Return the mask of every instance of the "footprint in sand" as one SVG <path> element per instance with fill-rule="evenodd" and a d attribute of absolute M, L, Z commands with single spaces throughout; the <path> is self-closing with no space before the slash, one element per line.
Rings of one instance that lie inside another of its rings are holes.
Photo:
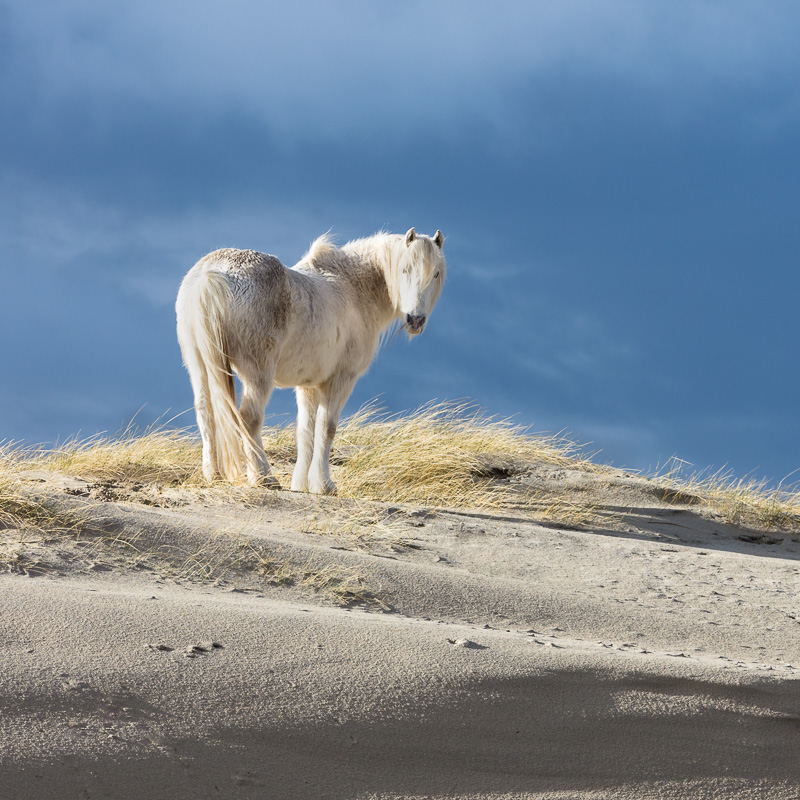
<path fill-rule="evenodd" d="M 448 643 L 456 647 L 471 649 L 478 649 L 476 650 L 488 649 L 487 647 L 474 642 L 465 638 L 453 639 L 447 638 Z"/>
<path fill-rule="evenodd" d="M 192 658 L 203 657 L 216 650 L 223 649 L 223 645 L 215 641 L 200 642 L 202 643 L 187 646 L 183 651 L 187 658 Z"/>
<path fill-rule="evenodd" d="M 188 645 L 182 651 L 186 657 L 191 658 L 203 657 L 219 649 L 224 649 L 223 645 L 215 641 L 210 640 Z M 176 648 L 163 643 L 148 643 L 146 647 L 157 652 L 173 652 Z"/>

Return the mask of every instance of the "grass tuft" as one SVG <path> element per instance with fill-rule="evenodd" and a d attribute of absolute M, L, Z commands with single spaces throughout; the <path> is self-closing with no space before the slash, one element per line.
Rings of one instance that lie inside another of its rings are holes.
<path fill-rule="evenodd" d="M 575 468 L 594 469 L 589 461 L 580 457 L 577 446 L 562 437 L 529 434 L 527 429 L 506 420 L 488 416 L 468 405 L 430 404 L 409 415 L 386 416 L 369 407 L 346 419 L 338 434 L 338 450 L 346 455 L 334 476 L 341 497 L 434 506 L 481 508 L 518 507 L 525 504 L 520 492 L 508 481 L 523 472 L 527 464 L 533 463 Z"/>
<path fill-rule="evenodd" d="M 330 596 L 337 602 L 344 605 L 360 604 L 373 605 L 384 605 L 376 595 L 367 589 L 363 576 L 354 570 L 340 565 L 332 564 L 319 567 L 314 565 L 310 559 L 302 562 L 291 558 L 276 560 L 267 552 L 260 548 L 250 545 L 249 551 L 257 566 L 257 572 L 271 584 L 278 586 L 297 586 Z"/>
<path fill-rule="evenodd" d="M 27 466 L 30 451 L 7 444 L 0 445 L 0 569 L 28 574 L 37 574 L 45 570 L 39 560 L 30 556 L 31 545 L 60 536 L 79 534 L 86 521 L 85 515 L 55 507 L 25 488 L 20 476 L 21 465 Z"/>
<path fill-rule="evenodd" d="M 29 454 L 26 465 L 30 468 L 40 467 L 60 471 L 70 475 L 93 478 L 98 480 L 136 482 L 165 485 L 173 484 L 196 485 L 203 483 L 200 465 L 200 445 L 197 437 L 187 431 L 150 428 L 140 435 L 131 429 L 116 437 L 97 435 L 84 440 L 71 439 L 52 450 Z"/>
<path fill-rule="evenodd" d="M 79 527 L 84 519 L 79 515 L 55 509 L 33 493 L 25 490 L 21 477 L 21 469 L 30 466 L 32 451 L 16 447 L 12 444 L 2 444 L 0 448 L 0 529 L 15 530 L 21 535 L 34 532 L 41 533 L 53 533 L 74 530 Z"/>
<path fill-rule="evenodd" d="M 589 508 L 571 500 L 522 489 L 513 480 L 531 463 L 592 470 L 597 468 L 580 454 L 577 445 L 560 436 L 533 435 L 513 422 L 485 415 L 473 407 L 461 404 L 429 404 L 410 414 L 390 416 L 368 406 L 342 422 L 335 441 L 332 472 L 341 498 L 443 507 L 510 508 L 529 511 L 547 519 L 569 519 L 573 524 L 592 517 Z M 164 486 L 205 487 L 200 468 L 200 446 L 197 437 L 185 430 L 150 429 L 140 436 L 129 430 L 117 437 L 95 436 L 85 440 L 71 440 L 50 451 L 29 452 L 25 459 L 27 468 L 44 468 L 98 481 Z M 262 440 L 276 476 L 285 487 L 289 482 L 296 455 L 294 427 L 265 427 Z"/>
<path fill-rule="evenodd" d="M 736 526 L 755 530 L 795 532 L 800 530 L 800 492 L 796 489 L 787 489 L 780 484 L 774 488 L 767 480 L 748 477 L 736 478 L 730 471 L 720 470 L 710 474 L 703 472 L 687 473 L 687 464 L 679 459 L 672 459 L 669 468 L 657 476 L 658 480 L 670 488 L 684 494 L 697 497 L 712 511 L 716 513 L 726 522 Z"/>

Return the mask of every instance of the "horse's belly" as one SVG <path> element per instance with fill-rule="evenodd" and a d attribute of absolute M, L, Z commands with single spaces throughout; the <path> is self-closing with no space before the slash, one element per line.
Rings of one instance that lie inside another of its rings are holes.
<path fill-rule="evenodd" d="M 275 382 L 276 386 L 283 388 L 301 386 L 315 386 L 326 382 L 336 370 L 338 362 L 337 353 L 333 352 L 334 348 L 290 348 L 288 352 L 284 351 L 281 355 L 276 369 Z"/>
<path fill-rule="evenodd" d="M 335 374 L 342 373 L 360 375 L 369 365 L 374 348 L 370 350 L 368 342 L 359 342 L 356 338 L 342 337 L 337 339 L 335 334 L 329 337 L 312 337 L 302 342 L 293 342 L 285 344 L 278 361 L 275 377 L 275 385 L 282 388 L 319 386 L 329 381 Z"/>
<path fill-rule="evenodd" d="M 307 387 L 320 385 L 325 382 L 325 379 L 318 379 L 301 371 L 295 372 L 286 371 L 276 374 L 275 387 L 279 388 Z"/>

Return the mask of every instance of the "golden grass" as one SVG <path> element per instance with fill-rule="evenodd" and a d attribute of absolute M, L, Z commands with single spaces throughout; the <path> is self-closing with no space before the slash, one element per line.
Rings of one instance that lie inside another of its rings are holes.
<path fill-rule="evenodd" d="M 335 601 L 346 605 L 354 603 L 381 604 L 380 600 L 368 589 L 362 576 L 353 569 L 334 564 L 316 566 L 308 557 L 304 560 L 291 555 L 277 557 L 266 548 L 253 543 L 244 537 L 221 533 L 209 537 L 197 551 L 177 557 L 164 548 L 148 554 L 148 558 L 160 561 L 161 571 L 172 576 L 205 583 L 219 583 L 241 575 L 256 575 L 271 586 L 295 586 L 326 595 Z"/>
<path fill-rule="evenodd" d="M 338 433 L 338 448 L 352 452 L 334 476 L 340 496 L 397 503 L 437 506 L 480 508 L 520 507 L 520 493 L 504 487 L 496 480 L 519 473 L 526 462 L 593 469 L 589 461 L 578 458 L 578 447 L 561 437 L 535 435 L 509 421 L 487 416 L 469 406 L 446 404 L 424 406 L 412 415 L 385 417 L 369 407 L 345 420 Z"/>
<path fill-rule="evenodd" d="M 198 485 L 203 482 L 200 466 L 200 447 L 197 437 L 184 430 L 148 429 L 141 435 L 130 429 L 116 437 L 97 435 L 84 440 L 69 440 L 51 451 L 30 451 L 24 461 L 29 469 L 38 467 L 60 471 L 70 475 L 105 480 L 137 482 L 163 485 L 167 484 Z"/>
<path fill-rule="evenodd" d="M 535 519 L 582 526 L 596 519 L 595 503 L 602 503 L 602 496 L 582 498 L 552 482 L 547 489 L 535 489 L 520 479 L 532 466 L 597 471 L 602 469 L 583 456 L 577 446 L 563 437 L 531 434 L 526 428 L 486 415 L 469 405 L 431 404 L 405 415 L 388 416 L 369 406 L 343 421 L 335 439 L 332 473 L 341 499 L 352 502 L 350 516 L 308 524 L 309 531 L 346 536 L 362 547 L 377 539 L 389 543 L 396 534 L 390 522 L 367 506 L 370 501 L 437 508 L 509 509 L 531 515 Z M 0 525 L 14 528 L 23 516 L 31 526 L 39 516 L 44 527 L 64 527 L 64 521 L 48 519 L 48 510 L 20 493 L 19 469 L 48 469 L 87 479 L 150 486 L 156 491 L 171 486 L 198 491 L 210 490 L 200 471 L 200 445 L 196 436 L 185 430 L 149 429 L 139 436 L 130 430 L 117 437 L 95 436 L 87 440 L 71 440 L 50 451 L 0 448 Z M 683 476 L 680 468 L 653 476 L 666 488 L 693 495 L 732 524 L 767 530 L 800 528 L 800 494 L 751 480 L 737 480 L 726 474 Z M 262 440 L 277 478 L 287 487 L 296 455 L 293 427 L 266 427 Z M 220 482 L 226 497 L 250 503 L 259 491 Z"/>
<path fill-rule="evenodd" d="M 257 564 L 257 572 L 272 585 L 285 586 L 297 586 L 328 595 L 338 602 L 344 604 L 361 603 L 371 605 L 384 605 L 377 595 L 368 589 L 363 578 L 356 570 L 336 564 L 331 564 L 320 567 L 313 565 L 310 559 L 303 561 L 287 559 L 276 560 L 263 550 L 250 546 L 250 552 Z"/>
<path fill-rule="evenodd" d="M 203 582 L 218 581 L 239 573 L 254 573 L 271 585 L 298 586 L 324 595 L 340 603 L 381 604 L 354 570 L 334 565 L 320 567 L 292 558 L 274 559 L 263 549 L 226 534 L 210 536 L 196 552 L 185 551 L 180 543 L 144 544 L 127 534 L 110 534 L 92 530 L 90 513 L 66 510 L 39 498 L 23 481 L 23 474 L 40 468 L 113 484 L 179 486 L 201 490 L 205 485 L 199 468 L 200 448 L 197 438 L 184 430 L 149 430 L 139 436 L 128 430 L 118 437 L 95 436 L 87 440 L 71 440 L 51 451 L 0 445 L 0 569 L 31 574 L 48 571 L 34 552 L 41 541 L 79 542 L 83 559 L 92 565 L 111 566 L 119 561 L 130 566 L 146 564 L 165 576 Z M 274 452 L 288 443 L 293 432 L 276 428 L 269 442 Z M 256 489 L 226 486 L 227 493 L 247 502 Z"/>
<path fill-rule="evenodd" d="M 781 484 L 772 487 L 766 479 L 737 478 L 728 471 L 722 470 L 709 474 L 702 472 L 685 475 L 685 463 L 676 458 L 669 470 L 658 475 L 656 479 L 662 484 L 683 494 L 696 497 L 712 511 L 716 513 L 726 522 L 739 527 L 762 531 L 783 531 L 794 532 L 800 530 L 800 490 L 783 488 Z"/>
<path fill-rule="evenodd" d="M 82 515 L 66 512 L 53 508 L 34 493 L 25 490 L 20 475 L 21 469 L 27 468 L 31 457 L 31 451 L 5 444 L 0 446 L 0 529 L 14 530 L 21 538 L 30 533 L 53 533 L 77 530 L 83 521 Z"/>
<path fill-rule="evenodd" d="M 596 467 L 579 455 L 577 446 L 561 437 L 530 434 L 525 428 L 485 415 L 466 405 L 440 404 L 426 406 L 407 416 L 385 416 L 370 406 L 345 419 L 337 434 L 333 457 L 333 475 L 341 498 L 441 507 L 508 508 L 530 511 L 548 519 L 562 518 L 577 522 L 587 517 L 587 508 L 566 498 L 521 491 L 508 480 L 529 462 L 590 470 Z M 71 440 L 50 451 L 28 451 L 24 458 L 24 467 L 50 469 L 92 480 L 190 487 L 206 486 L 200 470 L 200 448 L 197 437 L 184 430 L 152 429 L 139 436 L 130 430 L 117 437 L 96 436 L 86 440 Z M 296 452 L 292 427 L 266 427 L 262 438 L 276 476 L 285 487 L 289 483 Z"/>
<path fill-rule="evenodd" d="M 410 546 L 408 528 L 400 514 L 387 513 L 381 508 L 367 502 L 356 502 L 331 513 L 314 513 L 304 519 L 301 528 L 304 533 L 315 535 L 333 537 L 364 551 L 371 551 L 380 546 L 398 549 Z"/>
<path fill-rule="evenodd" d="M 27 464 L 28 451 L 7 444 L 0 446 L 0 568 L 8 571 L 35 574 L 44 571 L 41 560 L 31 554 L 31 546 L 47 540 L 65 535 L 74 535 L 80 532 L 86 520 L 85 515 L 56 507 L 48 503 L 31 491 L 26 491 L 20 477 L 20 465 Z"/>
<path fill-rule="evenodd" d="M 295 558 L 274 558 L 264 549 L 231 534 L 211 534 L 195 551 L 187 550 L 183 542 L 143 542 L 141 537 L 124 532 L 112 534 L 92 529 L 90 512 L 67 510 L 41 500 L 23 485 L 21 470 L 50 463 L 42 452 L 0 446 L 0 570 L 36 575 L 47 572 L 51 566 L 38 555 L 41 543 L 81 544 L 81 560 L 92 567 L 113 568 L 114 564 L 147 566 L 163 576 L 202 582 L 220 581 L 239 574 L 255 574 L 271 585 L 298 586 L 329 597 L 339 603 L 382 604 L 355 570 L 336 565 L 315 566 Z M 149 433 L 144 442 L 125 442 L 120 453 L 114 454 L 112 442 L 92 442 L 91 448 L 80 447 L 78 454 L 57 453 L 57 464 L 96 475 L 115 476 L 119 481 L 132 474 L 141 479 L 154 476 L 162 480 L 174 474 L 178 458 L 188 447 L 183 435 L 166 437 Z M 92 461 L 88 454 L 100 452 L 99 462 Z"/>

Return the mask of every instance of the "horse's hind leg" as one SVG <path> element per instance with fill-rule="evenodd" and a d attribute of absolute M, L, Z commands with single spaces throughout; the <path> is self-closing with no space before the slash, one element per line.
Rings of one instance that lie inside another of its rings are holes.
<path fill-rule="evenodd" d="M 202 472 L 207 481 L 212 481 L 220 476 L 216 446 L 215 422 L 211 403 L 206 369 L 201 360 L 199 355 L 191 344 L 182 347 L 185 366 L 189 374 L 194 396 L 194 405 L 198 427 L 202 441 Z"/>
<path fill-rule="evenodd" d="M 297 422 L 297 460 L 293 473 L 291 487 L 293 491 L 308 491 L 309 487 L 308 482 L 309 472 L 314 450 L 314 436 L 315 420 L 320 400 L 320 391 L 315 387 L 298 387 L 295 391 L 298 409 Z"/>
<path fill-rule="evenodd" d="M 242 388 L 242 397 L 240 412 L 245 429 L 244 444 L 248 482 L 252 485 L 258 485 L 279 488 L 279 483 L 271 474 L 271 470 L 263 446 L 261 437 L 265 408 L 269 400 L 273 387 L 273 372 L 264 375 L 245 377 L 240 373 Z"/>
<path fill-rule="evenodd" d="M 330 476 L 330 457 L 333 441 L 341 412 L 354 386 L 357 376 L 345 375 L 347 376 L 337 376 L 320 389 L 320 401 L 315 420 L 314 450 L 308 478 L 309 491 L 315 493 L 336 493 L 336 486 Z"/>

